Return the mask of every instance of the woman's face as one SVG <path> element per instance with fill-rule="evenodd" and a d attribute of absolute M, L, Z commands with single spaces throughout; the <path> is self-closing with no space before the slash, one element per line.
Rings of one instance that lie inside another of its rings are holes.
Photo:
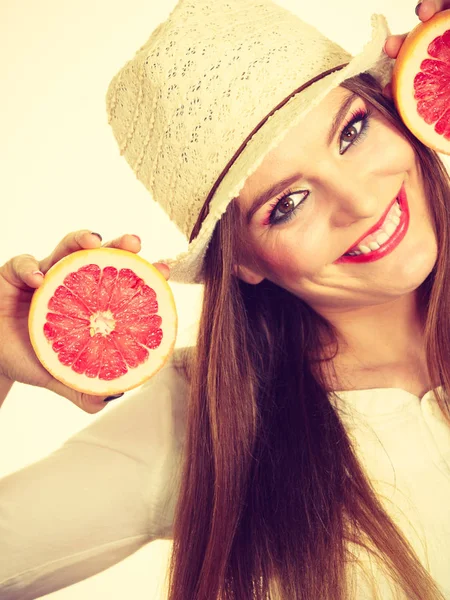
<path fill-rule="evenodd" d="M 353 97 L 343 114 L 337 130 L 329 141 L 333 120 L 340 108 L 353 95 L 347 90 L 338 86 L 308 116 L 302 123 L 291 130 L 280 145 L 269 153 L 255 173 L 248 178 L 237 200 L 246 224 L 245 238 L 250 243 L 237 272 L 242 279 L 250 283 L 257 283 L 266 278 L 302 298 L 317 310 L 361 307 L 386 302 L 414 290 L 423 282 L 434 266 L 437 255 L 437 243 L 413 148 L 381 115 L 357 96 Z M 398 195 L 403 185 L 410 218 L 406 235 L 392 251 L 371 262 L 336 262 L 379 221 Z M 260 204 L 254 202 L 267 188 L 289 179 L 289 183 L 283 183 Z M 369 109 L 371 115 L 362 119 Z"/>

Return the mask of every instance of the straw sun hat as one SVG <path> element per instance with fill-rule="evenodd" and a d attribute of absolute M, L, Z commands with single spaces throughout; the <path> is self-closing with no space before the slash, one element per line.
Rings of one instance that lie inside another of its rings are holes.
<path fill-rule="evenodd" d="M 350 54 L 292 13 L 269 0 L 180 0 L 167 19 L 155 29 L 148 40 L 112 79 L 106 95 L 108 118 L 121 152 L 139 179 L 189 241 L 187 251 L 174 258 L 163 260 L 170 266 L 172 281 L 191 283 L 201 282 L 203 259 L 215 226 L 232 199 L 238 196 L 246 180 L 259 166 L 267 154 L 280 143 L 290 128 L 294 127 L 331 91 L 347 78 L 368 71 L 384 86 L 390 81 L 394 61 L 383 53 L 383 44 L 390 33 L 384 15 L 371 15 L 372 38 L 354 59 Z"/>

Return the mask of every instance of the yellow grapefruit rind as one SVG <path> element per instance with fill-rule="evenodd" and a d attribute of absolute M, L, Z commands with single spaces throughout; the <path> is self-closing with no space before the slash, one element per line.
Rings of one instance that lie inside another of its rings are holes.
<path fill-rule="evenodd" d="M 421 142 L 438 152 L 450 155 L 450 142 L 434 131 L 435 123 L 428 125 L 417 112 L 417 101 L 414 97 L 414 78 L 420 71 L 420 65 L 427 56 L 426 50 L 431 42 L 438 36 L 443 35 L 446 30 L 450 28 L 450 10 L 445 10 L 434 15 L 431 19 L 424 23 L 419 23 L 408 35 L 402 45 L 396 60 L 392 75 L 392 94 L 396 108 L 406 126 Z"/>
<path fill-rule="evenodd" d="M 164 277 L 156 268 L 141 257 L 133 253 L 113 248 L 98 248 L 78 251 L 65 257 L 58 262 L 46 273 L 44 282 L 35 292 L 31 302 L 28 323 L 29 333 L 32 346 L 40 362 L 55 378 L 69 387 L 78 391 L 93 395 L 106 396 L 124 392 L 139 386 L 161 369 L 172 353 L 175 345 L 178 321 L 174 298 L 171 290 Z M 129 268 L 148 285 L 156 291 L 158 303 L 158 315 L 162 318 L 163 338 L 159 347 L 153 350 L 149 349 L 149 359 L 142 365 L 128 370 L 126 374 L 112 381 L 106 381 L 76 373 L 71 368 L 60 363 L 57 354 L 51 347 L 51 343 L 45 336 L 43 330 L 48 310 L 48 302 L 68 274 L 90 263 L 95 263 L 102 269 L 107 266 L 113 266 L 118 269 Z"/>

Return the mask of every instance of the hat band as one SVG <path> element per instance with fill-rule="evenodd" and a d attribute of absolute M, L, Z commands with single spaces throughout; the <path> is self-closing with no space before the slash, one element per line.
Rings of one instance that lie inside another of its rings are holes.
<path fill-rule="evenodd" d="M 189 241 L 190 244 L 198 235 L 202 224 L 209 212 L 211 199 L 228 171 L 241 153 L 249 141 L 274 113 L 284 106 L 291 98 L 303 90 L 307 87 L 334 72 L 345 67 L 350 63 L 346 63 L 328 70 L 313 78 L 295 90 L 281 102 L 266 116 L 262 120 L 247 137 L 227 164 L 211 189 L 203 206 L 200 212 L 197 220 L 192 230 Z"/>

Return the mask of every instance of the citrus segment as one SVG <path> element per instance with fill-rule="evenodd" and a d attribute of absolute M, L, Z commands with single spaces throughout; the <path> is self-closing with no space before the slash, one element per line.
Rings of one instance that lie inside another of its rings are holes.
<path fill-rule="evenodd" d="M 422 143 L 439 152 L 450 155 L 450 9 L 435 14 L 429 21 L 419 24 L 410 32 L 403 43 L 395 63 L 392 78 L 392 90 L 394 102 L 403 121 L 408 128 Z"/>
<path fill-rule="evenodd" d="M 177 324 L 175 305 L 171 290 L 161 273 L 144 259 L 132 253 L 117 249 L 101 248 L 76 252 L 64 258 L 51 268 L 45 276 L 44 282 L 33 296 L 29 317 L 30 339 L 36 354 L 43 366 L 57 379 L 77 390 L 96 395 L 112 395 L 140 385 L 160 368 L 170 355 L 175 343 Z"/>

